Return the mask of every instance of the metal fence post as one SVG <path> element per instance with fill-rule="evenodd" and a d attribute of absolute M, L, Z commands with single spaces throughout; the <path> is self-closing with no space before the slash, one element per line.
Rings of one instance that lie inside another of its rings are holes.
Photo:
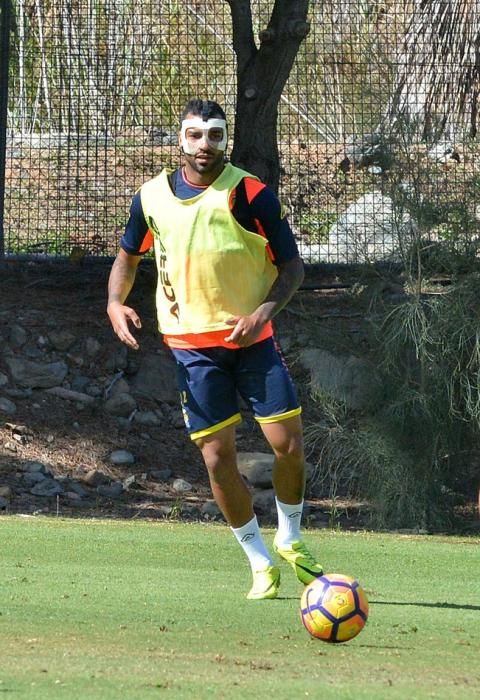
<path fill-rule="evenodd" d="M 9 48 L 11 17 L 11 0 L 3 0 L 0 10 L 0 263 L 4 258 L 5 251 L 4 224 L 5 185 L 6 143 L 7 121 L 8 97 L 9 67 Z"/>

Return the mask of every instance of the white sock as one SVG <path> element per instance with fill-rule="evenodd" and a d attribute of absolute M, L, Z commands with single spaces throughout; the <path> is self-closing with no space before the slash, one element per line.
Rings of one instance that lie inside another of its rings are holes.
<path fill-rule="evenodd" d="M 298 504 L 291 505 L 283 503 L 276 499 L 277 512 L 278 516 L 278 529 L 275 538 L 275 542 L 277 546 L 287 546 L 301 539 L 300 530 L 301 521 L 303 509 L 303 500 Z"/>
<path fill-rule="evenodd" d="M 272 564 L 272 560 L 263 541 L 258 524 L 257 518 L 255 515 L 252 519 L 240 528 L 231 528 L 237 540 L 243 549 L 248 558 L 253 571 L 258 571 L 264 569 Z"/>

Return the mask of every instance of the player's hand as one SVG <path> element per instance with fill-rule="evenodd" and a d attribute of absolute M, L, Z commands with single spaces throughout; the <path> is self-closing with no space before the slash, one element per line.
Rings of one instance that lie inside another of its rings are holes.
<path fill-rule="evenodd" d="M 252 315 L 246 316 L 230 318 L 226 320 L 226 324 L 233 326 L 232 333 L 223 339 L 227 342 L 235 343 L 241 347 L 248 347 L 254 343 L 261 333 L 265 325 L 265 322 L 258 319 L 255 316 Z"/>
<path fill-rule="evenodd" d="M 124 305 L 117 301 L 113 301 L 107 305 L 107 313 L 110 319 L 114 331 L 120 340 L 129 347 L 136 350 L 140 348 L 136 339 L 130 331 L 129 325 L 130 321 L 138 330 L 142 327 L 141 320 L 135 311 L 130 307 Z"/>

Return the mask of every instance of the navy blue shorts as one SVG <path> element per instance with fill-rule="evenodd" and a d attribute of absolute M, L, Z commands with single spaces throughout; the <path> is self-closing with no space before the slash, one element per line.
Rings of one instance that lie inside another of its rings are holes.
<path fill-rule="evenodd" d="M 271 423 L 301 414 L 301 409 L 298 403 L 296 392 L 283 356 L 274 338 L 269 338 L 245 348 L 231 349 L 220 347 L 193 349 L 170 348 L 177 362 L 177 380 L 185 423 L 190 436 L 194 440 L 213 433 L 227 426 L 241 422 L 238 400 L 238 393 L 251 410 L 259 423 Z"/>

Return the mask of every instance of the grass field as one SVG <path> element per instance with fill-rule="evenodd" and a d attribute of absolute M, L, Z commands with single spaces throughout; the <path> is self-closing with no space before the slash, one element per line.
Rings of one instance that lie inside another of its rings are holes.
<path fill-rule="evenodd" d="M 312 549 L 320 553 L 326 570 L 358 576 L 370 599 L 370 617 L 364 632 L 347 644 L 330 645 L 310 638 L 299 621 L 300 586 L 287 566 L 282 566 L 281 597 L 273 601 L 246 601 L 245 594 L 250 585 L 250 572 L 241 552 L 226 526 L 212 525 L 125 521 L 71 520 L 11 517 L 0 518 L 0 698 L 132 700 L 155 698 L 271 698 L 374 699 L 476 698 L 480 696 L 480 539 L 309 530 L 305 536 Z M 269 544 L 274 532 L 266 531 Z"/>

